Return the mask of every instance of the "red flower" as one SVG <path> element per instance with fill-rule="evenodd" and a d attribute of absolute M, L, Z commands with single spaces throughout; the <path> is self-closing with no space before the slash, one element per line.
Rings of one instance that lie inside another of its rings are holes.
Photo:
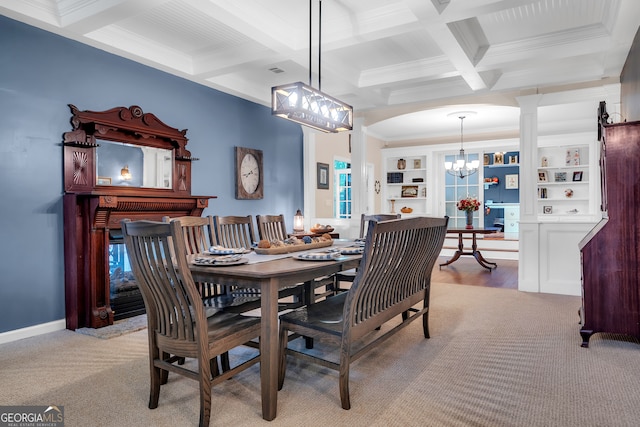
<path fill-rule="evenodd" d="M 475 198 L 471 197 L 467 197 L 467 198 L 460 200 L 457 204 L 457 206 L 458 210 L 469 211 L 476 211 L 478 210 L 480 206 L 480 202 Z"/>

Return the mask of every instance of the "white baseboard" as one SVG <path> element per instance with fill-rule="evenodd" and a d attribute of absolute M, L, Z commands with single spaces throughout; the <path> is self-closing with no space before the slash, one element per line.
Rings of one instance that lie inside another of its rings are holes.
<path fill-rule="evenodd" d="M 23 328 L 2 333 L 0 333 L 0 344 L 16 341 L 22 339 L 31 337 L 51 332 L 62 330 L 66 328 L 66 323 L 65 319 L 59 320 Z"/>

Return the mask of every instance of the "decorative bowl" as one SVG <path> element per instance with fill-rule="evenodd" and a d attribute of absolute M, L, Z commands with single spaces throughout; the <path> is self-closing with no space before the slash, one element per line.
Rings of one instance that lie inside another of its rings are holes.
<path fill-rule="evenodd" d="M 413 211 L 413 209 L 409 207 L 404 207 L 400 209 L 402 213 L 412 213 Z"/>
<path fill-rule="evenodd" d="M 318 228 L 310 228 L 310 231 L 313 233 L 330 233 L 334 231 L 334 228 L 332 227 L 322 227 Z"/>

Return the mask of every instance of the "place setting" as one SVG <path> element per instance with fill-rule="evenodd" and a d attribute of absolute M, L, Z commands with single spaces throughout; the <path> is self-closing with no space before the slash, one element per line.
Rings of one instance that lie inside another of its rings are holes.
<path fill-rule="evenodd" d="M 209 250 L 204 252 L 204 254 L 213 256 L 230 255 L 243 254 L 250 253 L 252 249 L 243 248 L 245 247 L 233 248 L 229 248 L 222 246 L 218 245 L 214 245 L 209 248 Z"/>
<path fill-rule="evenodd" d="M 203 266 L 226 266 L 239 265 L 248 263 L 248 259 L 246 258 L 241 254 L 220 255 L 220 256 L 195 257 L 192 262 L 194 265 Z"/>

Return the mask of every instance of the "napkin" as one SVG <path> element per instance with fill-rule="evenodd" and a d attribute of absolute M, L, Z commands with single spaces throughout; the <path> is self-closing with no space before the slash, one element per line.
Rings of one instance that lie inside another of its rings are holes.
<path fill-rule="evenodd" d="M 341 254 L 345 255 L 354 254 L 362 254 L 364 250 L 364 247 L 360 246 L 356 247 L 345 247 L 340 250 Z"/>
<path fill-rule="evenodd" d="M 220 255 L 237 254 L 241 254 L 245 252 L 245 248 L 244 247 L 238 248 L 226 248 L 222 246 L 217 245 L 209 248 L 209 253 L 211 254 Z"/>
<path fill-rule="evenodd" d="M 319 260 L 331 260 L 340 257 L 341 253 L 339 252 L 312 252 L 298 255 L 298 259 Z"/>
<path fill-rule="evenodd" d="M 236 262 L 242 258 L 242 254 L 235 254 L 233 255 L 229 255 L 212 258 L 208 257 L 198 257 L 194 259 L 194 262 L 200 264 L 211 264 L 211 265 L 228 263 L 232 262 Z"/>
<path fill-rule="evenodd" d="M 358 238 L 354 240 L 354 245 L 359 246 L 365 246 L 366 240 L 366 238 Z"/>

